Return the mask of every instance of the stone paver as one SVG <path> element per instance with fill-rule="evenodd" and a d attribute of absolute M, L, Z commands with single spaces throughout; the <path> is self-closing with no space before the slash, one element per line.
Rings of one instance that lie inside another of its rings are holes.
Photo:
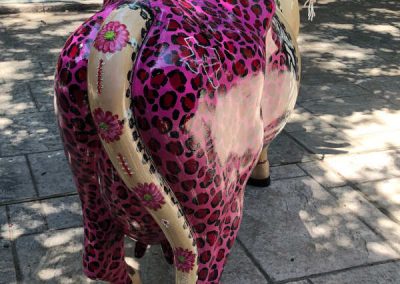
<path fill-rule="evenodd" d="M 341 131 L 332 127 L 328 127 L 323 129 L 317 129 L 309 131 L 299 131 L 291 132 L 290 135 L 296 139 L 300 143 L 306 147 L 310 152 L 318 154 L 341 154 L 348 153 L 349 149 L 353 148 L 353 141 L 349 141 L 346 135 Z"/>
<path fill-rule="evenodd" d="M 37 110 L 34 102 L 30 93 L 28 85 L 24 83 L 17 84 L 13 83 L 9 83 L 5 84 L 2 84 L 0 92 L 0 115 L 10 115 L 8 116 L 16 115 L 20 113 L 33 112 Z"/>
<path fill-rule="evenodd" d="M 361 79 L 356 82 L 360 87 L 364 88 L 370 92 L 381 97 L 388 99 L 392 102 L 398 105 L 400 104 L 400 98 L 399 94 L 400 90 L 400 81 L 391 76 L 389 77 L 383 77 L 365 78 Z"/>
<path fill-rule="evenodd" d="M 316 161 L 314 162 L 302 163 L 298 165 L 302 168 L 302 169 L 324 187 L 335 187 L 344 185 L 346 182 L 342 177 L 330 169 L 324 162 Z"/>
<path fill-rule="evenodd" d="M 400 256 L 386 241 L 372 231 L 363 223 L 347 212 L 341 209 L 335 198 L 309 177 L 304 177 L 273 182 L 272 187 L 265 191 L 249 187 L 245 195 L 245 205 L 243 222 L 239 234 L 240 239 L 267 273 L 276 280 L 306 276 L 311 274 L 346 268 L 352 266 L 396 258 Z"/>
<path fill-rule="evenodd" d="M 300 95 L 297 102 L 303 102 L 313 100 L 319 100 L 323 98 L 326 99 L 332 99 L 341 97 L 362 95 L 367 96 L 369 92 L 353 83 L 343 82 L 337 83 L 326 83 L 311 85 L 313 84 L 302 84 L 301 86 Z"/>
<path fill-rule="evenodd" d="M 329 124 L 321 120 L 317 117 L 311 113 L 307 111 L 301 107 L 296 107 L 294 111 L 291 115 L 289 121 L 285 127 L 285 131 L 290 133 L 296 131 L 306 131 L 311 132 L 318 129 L 322 129 L 331 127 Z"/>
<path fill-rule="evenodd" d="M 2 135 L 0 137 L 0 151 L 1 155 L 6 156 L 25 154 L 35 152 L 39 152 L 57 150 L 61 149 L 60 139 L 54 115 L 47 112 L 37 112 L 33 113 L 19 114 L 18 116 L 0 117 L 0 130 Z"/>
<path fill-rule="evenodd" d="M 388 211 L 393 218 L 395 218 L 400 224 L 400 178 L 391 179 L 380 181 L 364 183 L 357 186 L 368 198 L 369 200 L 374 202 L 378 206 Z"/>
<path fill-rule="evenodd" d="M 22 235 L 42 232 L 47 229 L 46 222 L 44 218 L 41 202 L 28 202 L 26 203 L 22 203 L 9 206 L 10 224 L 10 228 L 13 240 Z"/>
<path fill-rule="evenodd" d="M 44 196 L 58 194 L 75 191 L 75 186 L 72 179 L 72 175 L 69 167 L 67 163 L 66 158 L 63 151 L 57 151 L 53 152 L 40 153 L 29 155 L 29 160 L 31 164 L 34 178 L 37 183 L 39 194 L 40 196 Z"/>
<path fill-rule="evenodd" d="M 400 114 L 400 107 L 394 105 L 383 98 L 373 95 L 365 96 L 360 96 L 344 97 L 332 99 L 323 99 L 316 101 L 310 101 L 299 104 L 312 113 L 318 116 L 324 121 L 330 124 L 350 133 L 361 135 L 362 134 L 371 134 L 375 132 L 382 132 L 385 130 L 399 130 L 400 126 L 396 122 L 395 118 Z"/>
<path fill-rule="evenodd" d="M 19 262 L 23 278 L 23 283 L 69 283 L 73 284 L 78 283 L 91 283 L 84 275 L 82 271 L 81 258 L 83 230 L 80 228 L 78 229 L 70 229 L 28 236 L 22 236 L 16 240 L 16 244 Z"/>
<path fill-rule="evenodd" d="M 329 191 L 339 200 L 337 201 L 341 211 L 345 214 L 353 214 L 358 217 L 377 233 L 385 238 L 390 246 L 398 252 L 400 252 L 400 224 L 393 221 L 374 206 L 358 191 L 348 186 L 334 188 Z"/>
<path fill-rule="evenodd" d="M 400 50 L 400 1 L 319 0 L 316 6 L 317 16 L 313 22 L 307 22 L 305 9 L 301 15 L 302 24 L 299 43 L 302 54 L 302 83 L 297 107 L 284 131 L 272 144 L 270 150 L 272 184 L 270 188 L 248 188 L 245 199 L 244 216 L 239 238 L 228 261 L 221 283 L 256 284 L 268 283 L 264 275 L 283 282 L 293 284 L 368 283 L 399 283 L 400 231 L 399 187 L 400 181 L 400 124 Z M 22 283 L 103 283 L 88 280 L 81 272 L 82 237 L 80 204 L 62 148 L 53 112 L 53 75 L 59 51 L 72 31 L 93 13 L 88 10 L 98 7 L 99 0 L 75 0 L 56 3 L 52 0 L 32 0 L 41 3 L 23 5 L 31 0 L 5 0 L 0 5 L 0 283 L 17 283 L 15 265 L 21 273 Z M 132 242 L 127 242 L 127 260 L 142 271 L 144 283 L 174 283 L 173 268 L 165 262 L 158 246 L 151 247 L 145 257 L 139 261 L 132 258 L 133 248 Z M 37 7 L 49 11 L 45 13 L 19 13 L 11 15 L 5 13 L 26 10 L 39 11 Z M 12 250 L 14 246 L 17 252 L 14 265 Z M 74 11 L 52 12 L 48 9 L 63 11 L 74 7 Z M 11 219 L 8 223 L 6 208 Z"/>
<path fill-rule="evenodd" d="M 296 177 L 305 176 L 306 174 L 301 168 L 296 165 L 292 164 L 288 165 L 287 165 L 272 167 L 270 169 L 271 180 L 276 180 Z"/>
<path fill-rule="evenodd" d="M 382 132 L 384 126 L 384 130 L 388 130 L 399 129 L 399 125 L 393 120 L 400 112 L 400 107 L 395 106 L 383 98 L 373 95 L 365 96 L 360 96 L 346 97 L 336 98 L 331 100 L 323 99 L 316 101 L 312 101 L 301 103 L 300 105 L 312 113 L 318 116 L 324 121 L 334 126 L 347 130 L 355 129 L 356 134 L 365 134 L 377 132 Z M 392 111 L 387 111 L 388 107 Z"/>
<path fill-rule="evenodd" d="M 137 269 L 139 268 L 143 283 L 174 283 L 174 268 L 165 261 L 162 251 L 160 246 L 151 246 L 146 252 L 145 256 L 140 260 L 140 264 L 131 256 L 134 249 L 134 242 L 129 239 L 126 240 L 127 246 L 127 262 Z M 243 249 L 240 244 L 236 243 L 229 257 L 223 276 L 221 280 L 221 284 L 237 284 L 252 283 L 256 284 L 267 283 L 267 282 L 263 275 L 254 266 L 252 262 Z"/>
<path fill-rule="evenodd" d="M 0 62 L 0 70 L 3 70 L 0 74 L 0 80 L 3 80 L 5 82 L 26 82 L 26 80 L 32 80 L 38 78 L 43 78 L 40 66 L 38 63 L 33 62 L 29 60 L 23 60 L 19 61 L 15 60 L 10 60 L 8 61 L 4 61 Z"/>
<path fill-rule="evenodd" d="M 13 260 L 10 240 L 0 239 L 0 282 L 2 283 L 13 284 L 17 283 L 16 280 L 16 275 Z"/>
<path fill-rule="evenodd" d="M 35 197 L 36 195 L 30 174 L 25 157 L 21 156 L 16 156 L 14 157 L 4 158 L 0 158 L 0 200 L 2 203 L 20 199 Z"/>
<path fill-rule="evenodd" d="M 55 198 L 42 201 L 42 207 L 43 213 L 46 217 L 47 222 L 49 229 L 60 229 L 74 227 L 82 227 L 82 215 L 81 204 L 78 196 L 67 196 L 69 197 Z"/>
<path fill-rule="evenodd" d="M 312 279 L 312 283 L 317 284 L 352 284 L 356 283 L 371 284 L 395 284 L 399 283 L 400 275 L 400 265 L 397 261 L 396 263 L 389 263 L 367 267 L 354 269 L 349 271 L 338 273 L 333 274 Z"/>
<path fill-rule="evenodd" d="M 319 157 L 310 153 L 292 139 L 285 133 L 281 133 L 271 144 L 269 151 L 269 159 L 272 166 L 286 164 L 311 161 L 319 158 Z"/>
<path fill-rule="evenodd" d="M 318 129 L 311 131 L 301 131 L 291 132 L 290 135 L 307 148 L 310 152 L 318 154 L 336 154 L 359 153 L 395 149 L 400 147 L 400 141 L 396 138 L 400 136 L 400 130 L 390 130 L 374 133 L 374 135 L 366 134 L 356 134 L 353 130 L 345 131 L 335 128 L 329 127 L 320 130 Z"/>
<path fill-rule="evenodd" d="M 384 179 L 387 178 L 400 176 L 400 154 L 397 150 L 387 151 L 348 155 L 328 156 L 324 160 L 328 166 L 345 178 L 350 181 L 359 183 L 364 182 Z"/>
<path fill-rule="evenodd" d="M 127 237 L 125 242 L 126 246 L 126 259 L 129 264 L 136 269 L 139 269 L 141 277 L 142 283 L 174 283 L 174 267 L 168 264 L 165 260 L 160 246 L 158 245 L 151 246 L 146 252 L 145 256 L 139 261 L 133 257 L 134 247 L 135 242 L 128 238 Z"/>
<path fill-rule="evenodd" d="M 8 223 L 6 210 L 6 206 L 1 206 L 0 209 L 0 239 L 8 239 L 9 237 L 9 227 Z"/>
<path fill-rule="evenodd" d="M 254 265 L 249 258 L 245 253 L 242 247 L 236 242 L 235 247 L 233 248 L 220 283 L 224 284 L 228 284 L 257 283 L 268 283 L 264 277 L 258 269 Z"/>
<path fill-rule="evenodd" d="M 54 82 L 52 77 L 50 80 L 44 80 L 29 82 L 29 87 L 32 94 L 38 106 L 39 111 L 48 111 L 52 113 L 54 113 L 54 101 L 53 103 L 54 97 Z M 51 65 L 55 67 L 55 63 Z M 54 69 L 52 72 L 54 73 Z"/>

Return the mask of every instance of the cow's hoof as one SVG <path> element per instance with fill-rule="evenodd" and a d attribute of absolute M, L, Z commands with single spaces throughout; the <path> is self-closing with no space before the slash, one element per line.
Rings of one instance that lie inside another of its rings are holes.
<path fill-rule="evenodd" d="M 250 178 L 249 179 L 247 184 L 252 186 L 259 187 L 266 187 L 270 186 L 271 182 L 271 180 L 270 176 L 264 179 L 260 179 Z"/>
<path fill-rule="evenodd" d="M 134 284 L 142 284 L 142 283 L 139 272 L 140 271 L 136 270 L 130 266 L 128 264 L 128 270 L 129 276 L 131 280 L 131 283 Z"/>
<path fill-rule="evenodd" d="M 134 275 L 130 275 L 131 280 L 132 284 L 142 284 L 140 277 L 138 272 L 137 271 Z"/>

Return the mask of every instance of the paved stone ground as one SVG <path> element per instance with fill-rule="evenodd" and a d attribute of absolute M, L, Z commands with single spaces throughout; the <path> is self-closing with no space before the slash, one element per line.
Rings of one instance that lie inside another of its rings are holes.
<path fill-rule="evenodd" d="M 227 266 L 222 284 L 263 283 L 322 284 L 329 283 L 400 283 L 400 55 L 400 2 L 396 0 L 387 1 L 373 0 L 366 1 L 320 0 L 314 22 L 307 22 L 303 11 L 303 24 L 299 41 L 303 56 L 303 81 L 297 109 L 286 129 L 273 144 L 271 154 L 273 183 L 271 187 L 263 189 L 247 187 L 244 218 L 239 237 Z M 52 77 L 57 55 L 69 33 L 90 15 L 91 11 L 71 12 L 22 13 L 0 17 L 0 283 L 90 283 L 81 272 L 81 239 L 82 235 L 80 206 L 63 153 L 54 118 L 52 100 Z M 141 263 L 145 283 L 172 283 L 172 272 L 161 257 L 159 247 L 153 247 Z M 128 249 L 128 255 L 132 255 L 132 249 Z"/>

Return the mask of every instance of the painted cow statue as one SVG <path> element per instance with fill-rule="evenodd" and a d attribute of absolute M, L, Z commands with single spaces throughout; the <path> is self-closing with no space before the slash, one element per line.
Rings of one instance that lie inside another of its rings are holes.
<path fill-rule="evenodd" d="M 124 259 L 124 236 L 136 240 L 135 256 L 141 257 L 148 245 L 161 244 L 167 260 L 175 265 L 176 283 L 219 283 L 223 269 L 238 232 L 242 217 L 244 190 L 247 183 L 263 186 L 269 184 L 269 172 L 266 154 L 268 145 L 282 129 L 294 107 L 299 87 L 300 60 L 295 40 L 298 30 L 298 9 L 296 0 L 281 7 L 289 22 L 273 0 L 106 0 L 101 11 L 93 15 L 70 36 L 58 60 L 55 82 L 55 102 L 57 118 L 66 155 L 71 167 L 82 205 L 84 228 L 84 272 L 90 278 L 117 284 L 140 283 L 139 273 L 128 266 Z"/>

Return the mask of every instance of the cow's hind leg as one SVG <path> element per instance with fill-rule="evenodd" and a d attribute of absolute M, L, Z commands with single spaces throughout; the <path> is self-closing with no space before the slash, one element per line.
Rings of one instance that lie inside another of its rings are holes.
<path fill-rule="evenodd" d="M 92 279 L 96 279 L 115 284 L 131 284 L 129 283 L 139 284 L 138 274 L 126 263 L 124 259 L 125 255 L 124 250 L 124 235 L 122 231 L 112 225 L 113 223 L 109 226 L 104 224 L 106 224 L 110 221 L 105 219 L 99 223 L 97 221 L 85 220 L 85 230 L 84 255 L 83 259 L 84 271 L 87 276 Z M 132 280 L 136 277 L 135 281 Z M 103 227 L 108 226 L 108 228 Z"/>
<path fill-rule="evenodd" d="M 270 175 L 270 167 L 268 157 L 268 146 L 265 146 L 262 151 L 259 158 L 258 162 L 251 175 L 251 176 L 248 181 L 248 185 L 250 185 L 258 187 L 265 187 L 269 186 L 271 182 Z"/>
<path fill-rule="evenodd" d="M 132 283 L 130 275 L 134 276 L 136 282 L 133 283 L 138 283 L 138 275 L 129 267 L 125 261 L 124 244 L 124 235 L 122 229 L 112 216 L 101 195 L 97 167 L 97 163 L 99 152 L 99 144 L 97 135 L 88 136 L 88 141 L 83 144 L 79 142 L 76 136 L 65 126 L 69 124 L 71 119 L 77 119 L 77 117 L 68 117 L 62 114 L 62 110 L 59 111 L 59 121 L 61 129 L 61 136 L 64 144 L 66 155 L 70 164 L 81 202 L 82 206 L 84 229 L 84 246 L 83 261 L 84 273 L 90 278 L 105 281 L 112 283 L 128 284 Z"/>
<path fill-rule="evenodd" d="M 83 261 L 84 271 L 87 276 L 92 279 L 96 279 L 112 283 L 131 284 L 130 275 L 138 274 L 129 267 L 125 261 L 124 242 L 124 234 L 110 214 L 104 203 L 101 203 L 102 198 L 99 194 L 99 188 L 93 184 L 86 188 L 79 187 L 79 191 L 87 193 L 81 197 L 84 215 L 84 226 L 85 230 L 84 241 L 84 252 Z M 140 282 L 133 282 L 135 284 Z"/>

